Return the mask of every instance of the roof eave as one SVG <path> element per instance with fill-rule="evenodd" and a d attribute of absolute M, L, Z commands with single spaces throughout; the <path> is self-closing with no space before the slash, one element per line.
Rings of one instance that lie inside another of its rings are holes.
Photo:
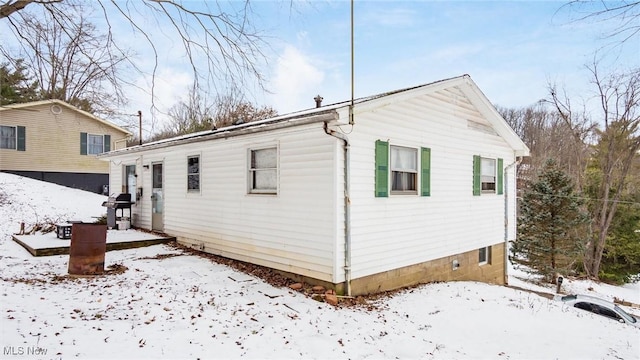
<path fill-rule="evenodd" d="M 128 136 L 132 136 L 133 133 L 110 122 L 102 119 L 90 113 L 80 109 L 64 101 L 57 99 L 50 99 L 46 100 L 42 100 L 24 103 L 20 103 L 4 105 L 0 106 L 0 111 L 5 110 L 20 109 L 25 108 L 51 104 L 55 104 L 63 106 L 71 110 L 82 114 L 83 115 L 121 132 Z"/>
<path fill-rule="evenodd" d="M 460 90 L 475 104 L 479 112 L 489 121 L 496 132 L 511 146 L 514 151 L 516 156 L 525 157 L 530 155 L 530 151 L 527 146 L 507 123 L 494 106 L 475 83 L 469 76 L 464 76 L 464 85 L 460 86 Z"/>
<path fill-rule="evenodd" d="M 274 123 L 249 122 L 242 127 L 235 127 L 223 128 L 206 132 L 202 132 L 192 136 L 171 138 L 164 141 L 155 142 L 111 151 L 106 153 L 100 154 L 96 157 L 107 159 L 111 157 L 157 149 L 160 149 L 172 146 L 232 137 L 268 131 L 282 128 L 305 125 L 313 123 L 334 121 L 339 119 L 339 113 L 335 110 L 332 110 L 301 117 L 295 117 L 282 119 Z"/>

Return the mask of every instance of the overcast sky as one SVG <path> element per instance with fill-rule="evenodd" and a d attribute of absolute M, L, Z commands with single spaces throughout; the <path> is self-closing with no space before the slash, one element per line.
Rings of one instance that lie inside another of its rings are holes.
<path fill-rule="evenodd" d="M 570 21 L 580 15 L 561 9 L 563 2 L 552 1 L 506 2 L 472 1 L 356 1 L 355 6 L 355 96 L 364 96 L 466 74 L 471 75 L 492 102 L 509 107 L 529 105 L 546 96 L 546 86 L 549 81 L 565 83 L 568 89 L 580 90 L 588 81 L 584 65 L 593 60 L 594 52 L 611 41 L 601 37 L 611 24 Z M 257 2 L 255 8 L 265 21 L 271 21 L 281 41 L 274 44 L 278 57 L 271 60 L 273 95 L 266 100 L 282 113 L 312 106 L 314 97 L 318 92 L 330 103 L 350 98 L 350 4 L 346 1 L 317 2 L 297 7 L 298 13 L 288 18 L 288 8 L 277 8 L 270 2 Z M 640 60 L 640 43 L 636 43 L 633 50 L 629 45 L 617 64 L 623 66 Z"/>
<path fill-rule="evenodd" d="M 622 49 L 609 47 L 613 40 L 603 36 L 616 24 L 590 21 L 572 21 L 583 15 L 562 6 L 564 1 L 355 1 L 355 96 L 359 97 L 431 82 L 468 73 L 493 103 L 504 107 L 520 107 L 530 105 L 547 96 L 547 84 L 554 81 L 576 96 L 587 97 L 592 94 L 585 65 L 593 61 L 596 51 L 606 56 L 602 64 L 606 68 L 626 68 L 640 64 L 640 42 L 629 42 Z M 273 106 L 280 114 L 315 106 L 313 99 L 318 94 L 323 95 L 325 104 L 350 99 L 350 3 L 346 1 L 255 1 L 252 6 L 255 14 L 254 25 L 268 33 L 271 48 L 267 50 L 268 67 L 264 69 L 270 94 L 248 91 L 256 103 Z M 171 99 L 181 96 L 191 80 L 187 68 L 163 68 L 160 73 L 170 78 L 166 83 L 160 82 L 160 103 L 170 105 Z"/>
<path fill-rule="evenodd" d="M 619 39 L 604 38 L 616 22 L 572 21 L 584 15 L 566 7 L 564 1 L 355 1 L 355 97 L 365 96 L 469 74 L 493 104 L 508 107 L 521 107 L 530 105 L 547 96 L 548 82 L 556 82 L 576 98 L 592 96 L 589 73 L 584 66 L 593 61 L 596 51 L 605 56 L 600 66 L 605 70 L 629 68 L 640 64 L 640 42 L 637 37 L 621 48 L 608 46 Z M 324 105 L 349 99 L 351 95 L 350 1 L 335 1 L 257 0 L 251 2 L 253 25 L 264 34 L 270 46 L 264 50 L 268 63 L 261 69 L 266 76 L 267 95 L 253 88 L 246 89 L 247 97 L 259 105 L 270 105 L 282 114 L 315 106 L 313 99 L 318 94 L 324 97 Z M 170 28 L 160 24 L 151 36 L 166 39 L 155 43 L 161 56 L 156 81 L 156 107 L 165 111 L 185 96 L 192 81 L 191 71 L 179 41 L 166 41 Z M 130 36 L 130 25 L 114 27 L 138 53 L 136 62 L 150 69 L 149 49 L 144 47 L 141 36 Z M 142 109 L 144 119 L 150 121 L 150 96 L 136 89 L 127 89 L 130 106 L 125 111 L 133 114 Z M 147 90 L 150 82 L 135 75 L 132 81 Z M 204 3 L 193 0 L 184 2 L 189 7 L 205 7 Z M 242 2 L 236 1 L 227 6 L 241 6 Z"/>

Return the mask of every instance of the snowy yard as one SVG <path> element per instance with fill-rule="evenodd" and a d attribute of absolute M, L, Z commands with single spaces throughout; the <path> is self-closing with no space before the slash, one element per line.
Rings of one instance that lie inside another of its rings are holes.
<path fill-rule="evenodd" d="M 70 218 L 89 221 L 105 212 L 101 204 L 106 197 L 6 174 L 0 173 L 0 301 L 1 323 L 0 336 L 4 359 L 34 358 L 57 359 L 113 358 L 130 359 L 150 358 L 371 359 L 640 359 L 640 330 L 579 310 L 566 307 L 530 292 L 472 282 L 428 284 L 369 301 L 369 306 L 333 306 L 319 302 L 291 289 L 275 287 L 259 279 L 203 257 L 188 254 L 166 245 L 107 252 L 106 265 L 121 265 L 123 271 L 92 278 L 67 278 L 68 256 L 33 257 L 10 238 L 17 231 L 22 220 L 29 224 Z M 573 291 L 640 304 L 640 285 L 616 287 L 591 282 L 566 280 L 564 292 Z M 529 284 L 522 273 L 515 271 L 509 275 L 511 285 L 551 293 L 556 289 Z M 637 315 L 640 309 L 626 309 Z"/>

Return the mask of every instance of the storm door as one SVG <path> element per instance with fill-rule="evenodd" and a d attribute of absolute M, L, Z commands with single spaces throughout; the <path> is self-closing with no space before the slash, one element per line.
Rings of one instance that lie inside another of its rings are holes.
<path fill-rule="evenodd" d="M 164 222 L 163 218 L 164 208 L 163 179 L 163 163 L 152 163 L 152 192 L 151 196 L 152 204 L 152 229 L 158 231 L 164 231 Z"/>

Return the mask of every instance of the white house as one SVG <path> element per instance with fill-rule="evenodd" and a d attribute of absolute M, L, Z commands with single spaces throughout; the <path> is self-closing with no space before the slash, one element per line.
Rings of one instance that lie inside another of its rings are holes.
<path fill-rule="evenodd" d="M 133 226 L 165 232 L 177 238 L 179 242 L 207 252 L 276 269 L 295 279 L 321 284 L 351 295 L 372 293 L 430 281 L 475 280 L 501 284 L 505 282 L 505 244 L 515 236 L 515 164 L 530 151 L 508 125 L 468 75 L 424 85 L 224 128 L 201 132 L 109 152 L 99 157 L 110 162 L 110 187 L 138 195 L 132 210 Z"/>

